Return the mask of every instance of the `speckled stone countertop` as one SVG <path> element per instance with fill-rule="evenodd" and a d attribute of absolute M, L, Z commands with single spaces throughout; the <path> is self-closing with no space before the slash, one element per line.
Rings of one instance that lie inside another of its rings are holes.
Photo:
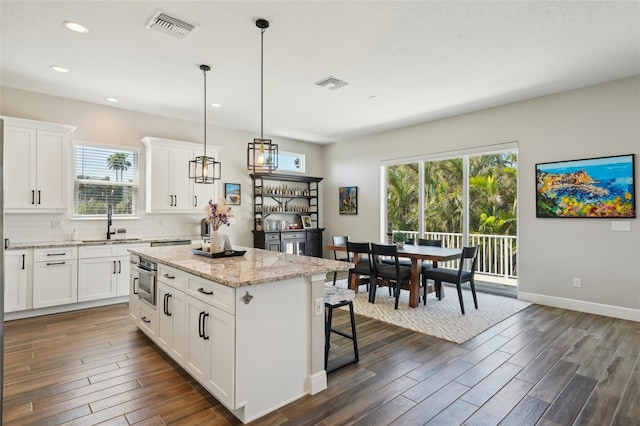
<path fill-rule="evenodd" d="M 350 263 L 320 258 L 296 255 L 245 247 L 234 247 L 235 250 L 247 250 L 243 256 L 223 258 L 211 258 L 193 254 L 190 246 L 166 246 L 162 247 L 136 248 L 129 251 L 151 260 L 230 287 L 239 287 L 300 277 L 347 270 L 354 265 Z"/>
<path fill-rule="evenodd" d="M 89 239 L 73 241 L 72 240 L 62 241 L 27 242 L 11 242 L 8 250 L 32 249 L 65 247 L 97 245 L 116 244 L 136 244 L 157 242 L 178 241 L 186 241 L 202 239 L 204 237 L 198 236 L 183 236 L 163 237 L 131 238 L 114 238 L 109 240 L 105 239 Z"/>

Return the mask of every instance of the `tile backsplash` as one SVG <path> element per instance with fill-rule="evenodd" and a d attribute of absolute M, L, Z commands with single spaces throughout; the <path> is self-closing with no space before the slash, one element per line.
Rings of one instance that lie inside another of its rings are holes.
<path fill-rule="evenodd" d="M 4 218 L 5 222 L 4 237 L 16 242 L 63 241 L 72 240 L 71 235 L 75 228 L 79 240 L 88 239 L 99 239 L 106 238 L 107 218 L 100 220 L 71 220 L 67 215 L 43 214 L 27 214 L 5 213 Z M 118 229 L 126 229 L 126 233 L 112 236 L 112 238 L 158 237 L 199 235 L 202 215 L 192 214 L 147 214 L 142 219 L 113 219 L 113 228 Z"/>

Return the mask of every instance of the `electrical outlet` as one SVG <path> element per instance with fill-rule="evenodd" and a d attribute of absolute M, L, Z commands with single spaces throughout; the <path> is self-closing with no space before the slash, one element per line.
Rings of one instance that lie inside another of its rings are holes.
<path fill-rule="evenodd" d="M 580 288 L 581 286 L 581 278 L 575 277 L 573 279 L 573 287 Z"/>
<path fill-rule="evenodd" d="M 322 311 L 323 299 L 321 298 L 316 298 L 315 301 L 314 312 L 316 316 L 318 316 L 322 315 Z"/>
<path fill-rule="evenodd" d="M 57 230 L 55 229 L 61 229 L 62 227 L 62 221 L 60 220 L 52 219 L 51 222 L 51 229 Z"/>

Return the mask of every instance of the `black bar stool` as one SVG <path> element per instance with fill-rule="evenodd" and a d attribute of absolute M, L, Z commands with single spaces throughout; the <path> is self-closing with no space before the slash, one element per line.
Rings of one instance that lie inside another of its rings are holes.
<path fill-rule="evenodd" d="M 332 301 L 336 298 L 335 294 L 331 295 L 325 292 L 325 312 L 326 316 L 325 325 L 325 359 L 324 366 L 327 373 L 332 372 L 347 365 L 354 364 L 359 362 L 359 355 L 357 341 L 353 303 L 351 300 L 343 300 L 336 302 Z M 331 331 L 353 341 L 354 358 L 337 366 L 332 367 L 329 371 L 328 367 L 328 358 L 330 346 L 330 341 Z M 351 335 L 332 328 L 332 324 L 333 310 L 344 306 L 348 306 L 349 310 L 351 325 Z M 354 293 L 352 290 L 346 290 L 346 292 L 352 292 L 347 297 L 353 298 Z M 334 290 L 329 292 L 335 293 L 337 289 L 333 288 Z"/>

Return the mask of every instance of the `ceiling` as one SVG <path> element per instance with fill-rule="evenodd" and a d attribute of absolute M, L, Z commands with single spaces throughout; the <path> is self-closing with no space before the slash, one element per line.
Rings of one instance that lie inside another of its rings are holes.
<path fill-rule="evenodd" d="M 254 23 L 257 18 L 269 19 L 271 25 L 264 35 L 264 134 L 317 143 L 328 143 L 567 90 L 640 74 L 640 1 L 263 1 L 1 1 L 1 85 L 141 112 L 197 122 L 203 122 L 203 76 L 198 65 L 207 63 L 212 69 L 207 74 L 207 103 L 221 103 L 221 108 L 207 107 L 207 123 L 260 134 L 260 31 Z M 158 10 L 196 26 L 183 40 L 144 27 Z M 313 84 L 329 76 L 349 83 L 336 91 Z M 90 29 L 86 34 L 73 33 L 63 26 L 63 21 L 75 21 Z M 69 73 L 53 72 L 49 65 L 68 67 Z M 104 98 L 114 97 L 120 101 L 114 105 Z"/>

